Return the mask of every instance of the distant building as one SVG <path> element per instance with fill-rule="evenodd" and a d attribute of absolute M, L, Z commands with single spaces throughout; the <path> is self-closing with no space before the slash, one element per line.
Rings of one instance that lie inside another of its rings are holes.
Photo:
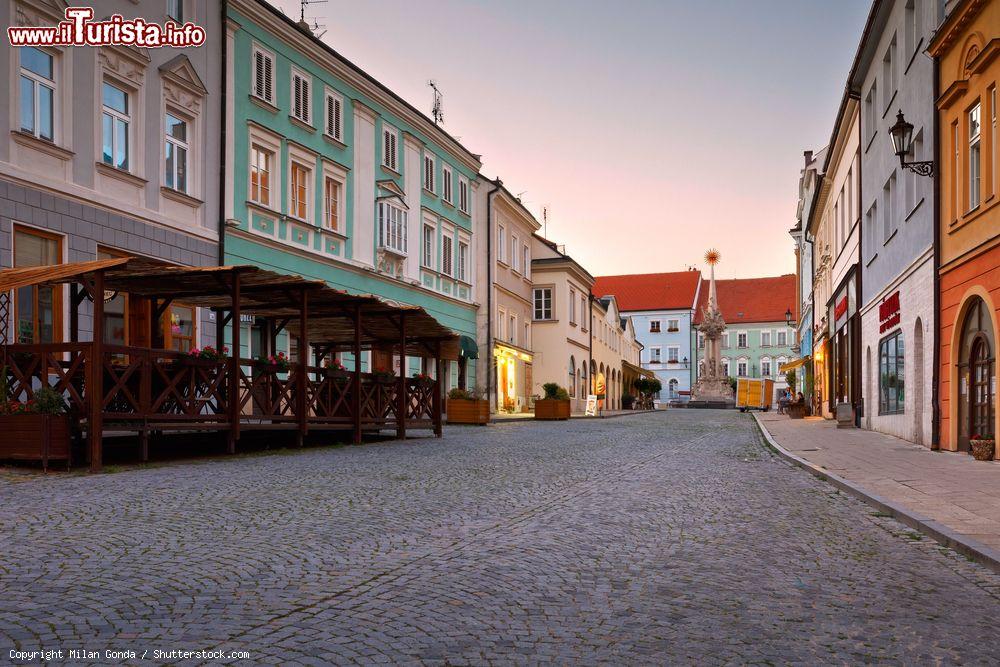
<path fill-rule="evenodd" d="M 606 276 L 598 277 L 592 290 L 597 297 L 613 296 L 622 313 L 632 319 L 637 337 L 642 346 L 641 367 L 653 372 L 663 385 L 658 402 L 686 401 L 693 383 L 692 321 L 701 283 L 701 272 L 691 270 L 683 272 Z"/>
<path fill-rule="evenodd" d="M 791 273 L 777 277 L 744 279 L 716 280 L 718 304 L 727 328 L 722 337 L 722 363 L 724 372 L 731 377 L 771 378 L 775 383 L 775 392 L 787 387 L 784 375 L 778 369 L 795 356 L 792 349 L 796 342 L 796 276 Z M 696 334 L 708 299 L 707 280 L 702 286 L 694 322 Z M 697 379 L 699 352 L 705 348 L 703 338 L 698 333 L 698 342 L 693 364 Z"/>

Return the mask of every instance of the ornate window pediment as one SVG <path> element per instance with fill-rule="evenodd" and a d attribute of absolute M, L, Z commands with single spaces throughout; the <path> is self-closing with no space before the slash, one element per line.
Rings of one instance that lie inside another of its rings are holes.
<path fill-rule="evenodd" d="M 143 84 L 146 68 L 150 61 L 147 49 L 129 46 L 102 46 L 99 52 L 99 57 L 102 68 L 123 80 L 131 83 L 140 88 Z"/>
<path fill-rule="evenodd" d="M 177 56 L 160 66 L 159 70 L 163 79 L 165 96 L 168 101 L 196 115 L 200 113 L 201 100 L 207 94 L 207 90 L 194 67 L 186 55 L 181 54 Z"/>

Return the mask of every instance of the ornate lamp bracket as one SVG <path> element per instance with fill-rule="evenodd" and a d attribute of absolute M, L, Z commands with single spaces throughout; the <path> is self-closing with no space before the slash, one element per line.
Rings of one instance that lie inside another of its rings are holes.
<path fill-rule="evenodd" d="M 934 165 L 933 161 L 905 162 L 901 160 L 901 166 L 912 171 L 917 174 L 923 176 L 933 176 L 934 172 Z"/>

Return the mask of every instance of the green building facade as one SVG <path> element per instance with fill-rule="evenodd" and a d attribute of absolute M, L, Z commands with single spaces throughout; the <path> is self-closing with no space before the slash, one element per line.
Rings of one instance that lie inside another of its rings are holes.
<path fill-rule="evenodd" d="M 279 11 L 255 0 L 228 2 L 226 57 L 229 107 L 226 111 L 226 228 L 224 248 L 225 264 L 249 264 L 319 280 L 350 293 L 369 294 L 420 307 L 456 333 L 475 341 L 477 299 L 472 188 L 481 165 L 478 156 L 468 151 L 438 125 Z M 474 363 L 450 362 L 448 384 L 475 386 Z M 253 322 L 245 322 L 250 349 L 243 352 L 256 355 Z M 421 368 L 419 359 L 407 359 L 407 375 Z M 363 369 L 372 362 L 366 353 L 362 360 Z"/>

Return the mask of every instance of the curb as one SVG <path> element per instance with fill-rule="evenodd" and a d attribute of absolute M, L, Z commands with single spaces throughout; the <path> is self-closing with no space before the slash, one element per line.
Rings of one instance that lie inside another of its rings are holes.
<path fill-rule="evenodd" d="M 941 522 L 918 514 L 909 508 L 870 492 L 863 487 L 848 480 L 788 451 L 775 441 L 756 413 L 752 413 L 755 423 L 769 446 L 784 459 L 873 507 L 912 529 L 927 535 L 939 543 L 952 549 L 1000 574 L 1000 552 L 974 539 L 959 533 Z"/>
<path fill-rule="evenodd" d="M 648 414 L 662 411 L 663 410 L 634 410 L 612 415 L 604 415 L 588 416 L 580 415 L 570 416 L 569 420 L 615 419 L 614 418 L 626 417 L 644 414 Z M 502 417 L 498 418 L 494 416 L 490 420 L 489 424 L 504 423 L 529 422 L 533 423 L 537 421 L 532 417 Z M 544 421 L 561 421 L 559 420 L 541 420 Z"/>

